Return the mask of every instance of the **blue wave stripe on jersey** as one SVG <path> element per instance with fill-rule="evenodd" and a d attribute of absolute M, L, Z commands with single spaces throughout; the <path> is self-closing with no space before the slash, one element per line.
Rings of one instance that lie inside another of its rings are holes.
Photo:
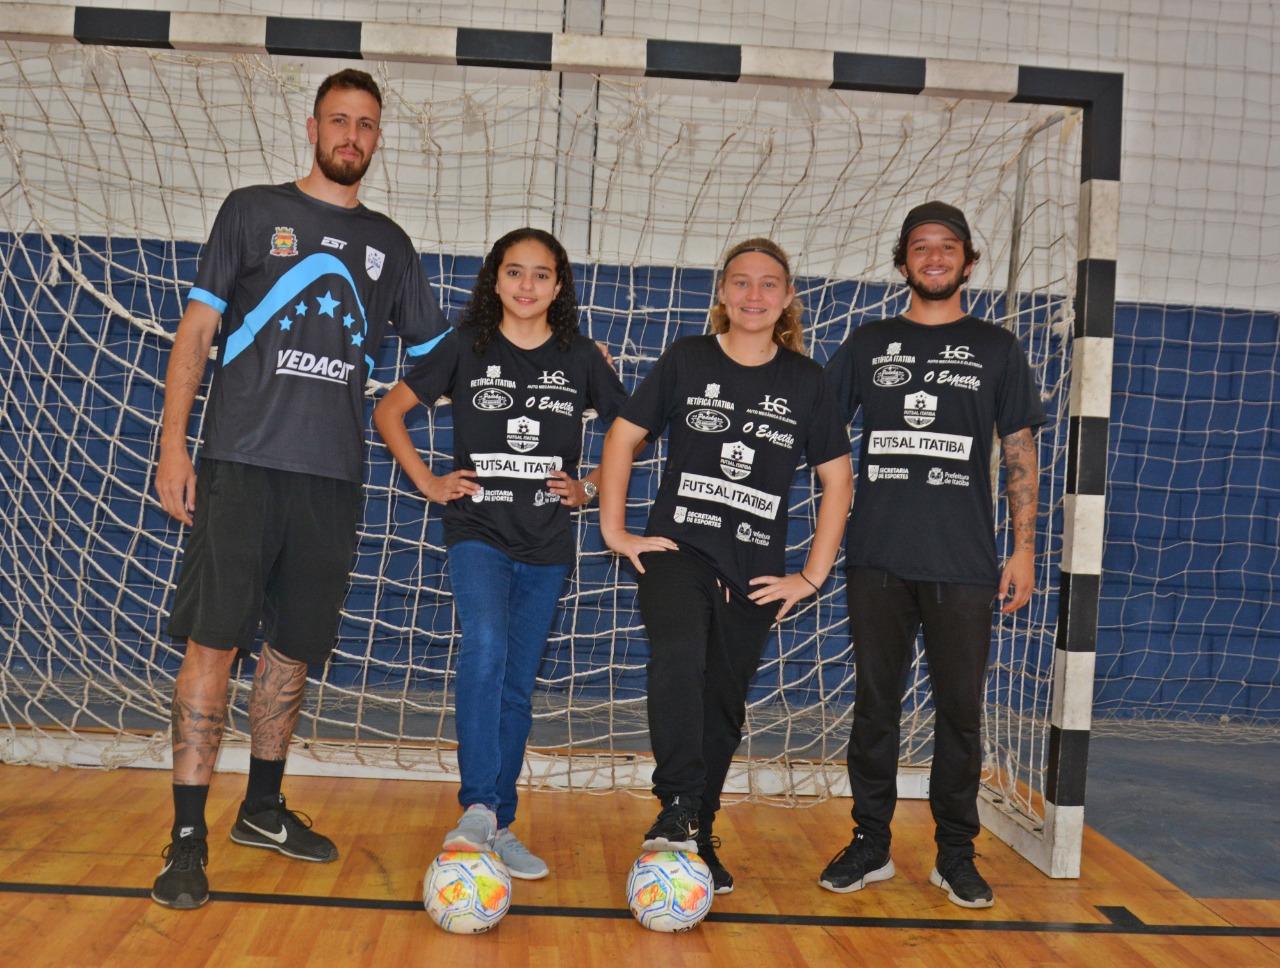
<path fill-rule="evenodd" d="M 202 302 L 210 306 L 216 310 L 221 314 L 226 310 L 228 304 L 225 300 L 221 299 L 212 293 L 202 288 L 194 287 L 189 291 L 188 298 L 189 301 L 193 300 Z"/>
<path fill-rule="evenodd" d="M 245 316 L 243 324 L 227 338 L 222 366 L 226 366 L 251 344 L 258 334 L 281 309 L 293 302 L 309 284 L 328 274 L 338 275 L 346 281 L 356 301 L 362 324 L 362 332 L 367 333 L 368 323 L 365 311 L 355 284 L 345 265 L 337 257 L 324 253 L 317 253 L 309 256 L 282 276 L 257 306 Z"/>
<path fill-rule="evenodd" d="M 364 357 L 369 373 L 374 369 L 375 363 L 374 359 L 371 356 L 367 355 Z"/>
<path fill-rule="evenodd" d="M 444 331 L 429 341 L 412 346 L 407 349 L 407 355 L 411 357 L 420 357 L 429 354 L 442 339 L 447 335 L 450 330 L 447 327 Z"/>

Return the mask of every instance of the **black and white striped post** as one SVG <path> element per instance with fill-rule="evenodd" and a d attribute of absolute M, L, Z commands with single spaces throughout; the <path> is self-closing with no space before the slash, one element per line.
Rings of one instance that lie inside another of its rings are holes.
<path fill-rule="evenodd" d="M 7 3 L 0 38 L 227 52 L 397 61 L 766 84 L 1061 105 L 1083 108 L 1077 287 L 1072 351 L 1063 552 L 1042 827 L 990 801 L 980 802 L 983 823 L 1052 877 L 1072 877 L 1079 872 L 1102 554 L 1118 232 L 1122 74 L 874 54 L 558 33 L 440 27 L 399 23 L 336 21 L 267 16 L 173 12 Z"/>

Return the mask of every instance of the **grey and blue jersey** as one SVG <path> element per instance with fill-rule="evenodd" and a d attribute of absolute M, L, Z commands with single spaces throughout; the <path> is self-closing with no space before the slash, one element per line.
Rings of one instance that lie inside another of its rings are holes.
<path fill-rule="evenodd" d="M 365 406 L 363 388 L 389 321 L 393 323 L 411 358 L 424 357 L 448 329 L 411 240 L 390 218 L 363 207 L 345 208 L 314 199 L 292 183 L 276 186 L 256 186 L 233 191 L 224 202 L 202 255 L 191 299 L 208 304 L 222 314 L 216 366 L 205 415 L 203 457 L 360 482 L 362 477 Z"/>

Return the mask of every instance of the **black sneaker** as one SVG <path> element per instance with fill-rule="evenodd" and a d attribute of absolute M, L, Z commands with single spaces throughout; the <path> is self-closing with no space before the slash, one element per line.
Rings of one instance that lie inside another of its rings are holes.
<path fill-rule="evenodd" d="M 734 877 L 721 863 L 716 853 L 716 849 L 721 845 L 720 838 L 713 836 L 708 832 L 704 832 L 697 837 L 696 844 L 698 854 L 710 869 L 716 894 L 727 894 L 732 892 L 734 888 Z"/>
<path fill-rule="evenodd" d="M 829 862 L 820 876 L 819 883 L 823 888 L 838 893 L 847 893 L 859 891 L 869 884 L 890 879 L 896 872 L 887 847 L 876 844 L 860 833 L 855 833 L 853 840 Z"/>
<path fill-rule="evenodd" d="M 247 812 L 245 804 L 241 805 L 236 822 L 231 831 L 230 839 L 239 844 L 275 850 L 289 857 L 314 862 L 328 862 L 338 859 L 338 850 L 331 840 L 310 830 L 313 822 L 306 815 L 287 809 L 284 796 L 279 796 L 278 802 L 253 813 Z"/>
<path fill-rule="evenodd" d="M 151 895 L 153 900 L 162 905 L 177 909 L 196 909 L 209 900 L 208 880 L 205 872 L 208 856 L 207 841 L 205 837 L 188 834 L 174 838 L 172 842 L 164 848 L 162 855 L 166 863 L 154 883 Z"/>
<path fill-rule="evenodd" d="M 659 814 L 655 823 L 646 834 L 641 848 L 647 851 L 681 851 L 694 852 L 698 849 L 696 841 L 699 833 L 699 826 L 696 811 L 690 809 L 683 804 L 678 795 L 672 798 Z"/>
<path fill-rule="evenodd" d="M 930 876 L 930 883 L 947 892 L 949 901 L 965 908 L 986 908 L 994 905 L 993 890 L 977 870 L 972 857 L 968 856 L 948 858 L 939 857 L 935 867 Z"/>

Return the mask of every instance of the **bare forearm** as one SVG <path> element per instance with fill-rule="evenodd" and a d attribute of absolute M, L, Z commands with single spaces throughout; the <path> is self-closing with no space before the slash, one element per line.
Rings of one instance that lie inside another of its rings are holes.
<path fill-rule="evenodd" d="M 395 405 L 396 401 L 390 397 L 394 390 L 374 410 L 374 422 L 389 451 L 405 473 L 419 490 L 424 490 L 433 475 L 429 467 L 421 457 L 413 443 L 404 420 L 407 410 Z"/>
<path fill-rule="evenodd" d="M 181 447 L 185 452 L 187 426 L 196 395 L 202 383 L 219 317 L 211 308 L 193 304 L 184 314 L 177 331 L 166 370 L 165 389 L 160 442 L 162 448 Z"/>
<path fill-rule="evenodd" d="M 630 425 L 625 425 L 620 419 L 615 421 L 605 439 L 599 472 L 600 526 L 603 534 L 617 534 L 626 530 L 626 501 L 635 453 L 644 440 L 642 430 L 637 441 Z"/>
<path fill-rule="evenodd" d="M 1003 457 L 1006 469 L 1006 493 L 1009 515 L 1013 530 L 1015 551 L 1028 551 L 1034 554 L 1038 495 L 1038 460 L 1034 438 L 1029 427 L 1002 438 Z"/>
<path fill-rule="evenodd" d="M 840 458 L 838 462 L 833 462 L 818 469 L 822 488 L 814 534 L 804 568 L 804 575 L 816 585 L 821 585 L 829 575 L 837 557 L 852 498 L 852 482 L 848 459 Z"/>

